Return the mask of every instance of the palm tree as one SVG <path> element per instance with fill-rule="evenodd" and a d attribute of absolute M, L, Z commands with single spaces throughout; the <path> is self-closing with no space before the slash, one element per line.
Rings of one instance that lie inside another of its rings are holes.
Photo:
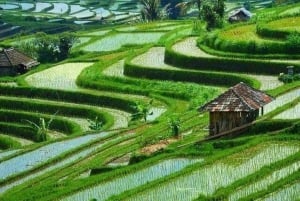
<path fill-rule="evenodd" d="M 176 7 L 179 7 L 181 9 L 181 13 L 184 14 L 186 14 L 188 10 L 194 6 L 196 6 L 199 12 L 199 19 L 200 17 L 200 12 L 202 4 L 202 0 L 189 0 L 178 4 L 177 5 Z"/>

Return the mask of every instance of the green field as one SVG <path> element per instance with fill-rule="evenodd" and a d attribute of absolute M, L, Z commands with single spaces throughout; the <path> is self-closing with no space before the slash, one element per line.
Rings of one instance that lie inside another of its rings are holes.
<path fill-rule="evenodd" d="M 0 76 L 0 201 L 43 201 L 64 200 L 77 201 L 123 200 L 140 201 L 144 200 L 163 201 L 186 200 L 212 201 L 239 200 L 296 201 L 300 199 L 299 173 L 300 157 L 300 118 L 299 114 L 300 82 L 297 77 L 300 72 L 300 53 L 298 45 L 292 46 L 287 36 L 299 31 L 298 3 L 278 6 L 269 2 L 259 0 L 250 2 L 254 16 L 249 22 L 230 24 L 225 20 L 222 28 L 207 31 L 205 22 L 196 20 L 196 7 L 176 20 L 165 19 L 149 22 L 140 20 L 140 3 L 134 0 L 94 1 L 47 1 L 41 2 L 29 1 L 8 2 L 0 0 L 0 7 L 9 6 L 1 11 L 0 27 L 5 30 L 0 42 L 1 49 L 13 46 L 19 48 L 26 43 L 35 45 L 36 31 L 44 31 L 55 36 L 64 31 L 73 33 L 77 40 L 69 51 L 66 59 L 44 62 L 25 73 L 12 76 Z M 209 135 L 209 112 L 199 112 L 199 108 L 221 94 L 232 86 L 241 82 L 270 94 L 275 99 L 264 107 L 264 114 L 242 132 L 232 133 L 217 138 Z M 278 79 L 279 73 L 287 73 L 286 66 L 294 66 L 294 78 L 285 84 Z M 225 15 L 245 2 L 231 0 L 226 2 L 227 8 Z M 14 26 L 21 26 L 18 32 L 6 32 Z"/>

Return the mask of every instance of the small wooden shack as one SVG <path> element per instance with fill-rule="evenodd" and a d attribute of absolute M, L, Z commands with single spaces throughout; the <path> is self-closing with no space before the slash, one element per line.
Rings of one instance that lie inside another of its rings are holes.
<path fill-rule="evenodd" d="M 216 135 L 233 129 L 252 122 L 259 116 L 259 110 L 261 109 L 263 116 L 263 106 L 271 102 L 274 98 L 261 91 L 255 89 L 241 82 L 228 90 L 219 96 L 215 99 L 206 104 L 198 109 L 201 111 L 210 111 L 209 122 L 209 135 Z"/>
<path fill-rule="evenodd" d="M 8 48 L 10 49 L 3 49 L 0 53 L 0 75 L 12 75 L 18 73 L 23 73 L 27 71 L 33 67 L 39 64 L 39 62 L 19 51 L 13 48 Z"/>
<path fill-rule="evenodd" d="M 239 22 L 245 21 L 249 20 L 252 16 L 252 13 L 244 8 L 240 8 L 240 9 L 235 10 L 229 14 L 228 20 L 230 23 Z"/>

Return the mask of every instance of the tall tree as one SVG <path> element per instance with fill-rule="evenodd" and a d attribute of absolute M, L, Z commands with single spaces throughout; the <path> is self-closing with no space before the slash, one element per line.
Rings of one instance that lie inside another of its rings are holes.
<path fill-rule="evenodd" d="M 72 47 L 76 42 L 77 41 L 77 37 L 73 34 L 69 33 L 63 33 L 58 36 L 59 40 L 59 44 L 58 46 L 59 52 L 58 59 L 61 60 L 66 59 L 68 56 Z"/>
<path fill-rule="evenodd" d="M 141 0 L 141 4 L 143 5 L 142 14 L 142 18 L 145 20 L 151 21 L 158 20 L 160 17 L 160 0 Z"/>
<path fill-rule="evenodd" d="M 142 11 L 141 12 L 143 20 L 152 21 L 160 19 L 164 19 L 169 17 L 171 9 L 171 3 L 164 4 L 159 0 L 141 0 L 141 4 L 143 5 Z M 164 6 L 161 6 L 162 5 Z"/>
<path fill-rule="evenodd" d="M 28 54 L 34 56 L 32 57 L 37 57 L 40 62 L 52 62 L 59 61 L 65 59 L 69 56 L 70 50 L 77 40 L 77 38 L 74 34 L 70 33 L 64 33 L 54 36 L 48 35 L 45 33 L 37 33 L 36 35 L 36 39 L 33 41 L 25 42 L 18 44 L 18 48 L 19 48 Z"/>
<path fill-rule="evenodd" d="M 214 11 L 218 14 L 220 18 L 223 18 L 225 14 L 225 5 L 224 0 L 215 0 L 214 7 Z"/>
<path fill-rule="evenodd" d="M 199 16 L 200 19 L 201 15 L 200 15 L 202 4 L 202 0 L 187 0 L 189 1 L 185 1 L 177 4 L 177 8 L 178 6 L 181 10 L 181 13 L 184 14 L 186 14 L 188 10 L 195 6 L 196 6 L 197 10 L 198 8 Z"/>
<path fill-rule="evenodd" d="M 35 45 L 38 57 L 38 60 L 42 62 L 51 62 L 56 61 L 59 53 L 59 51 L 58 47 L 59 41 L 55 38 L 45 33 L 38 33 L 34 42 L 34 46 Z"/>
<path fill-rule="evenodd" d="M 181 2 L 183 1 L 181 0 L 161 0 L 161 5 L 164 7 L 166 7 L 169 13 L 168 13 L 169 15 L 168 16 L 172 19 L 177 19 L 177 18 L 180 14 L 181 10 L 177 5 Z"/>

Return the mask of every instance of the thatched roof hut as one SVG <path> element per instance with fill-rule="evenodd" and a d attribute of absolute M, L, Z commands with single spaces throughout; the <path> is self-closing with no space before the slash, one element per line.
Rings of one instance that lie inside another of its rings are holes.
<path fill-rule="evenodd" d="M 238 84 L 232 87 L 215 99 L 206 104 L 199 109 L 201 111 L 210 111 L 210 123 L 209 127 L 210 131 L 210 135 L 214 135 L 231 130 L 254 121 L 259 115 L 259 110 L 261 109 L 263 115 L 263 106 L 271 102 L 274 98 L 261 91 L 255 89 L 241 82 Z"/>
<path fill-rule="evenodd" d="M 22 73 L 39 64 L 39 62 L 21 52 L 13 48 L 8 48 L 10 49 L 3 49 L 0 53 L 0 74 L 2 75 L 6 75 L 18 73 Z"/>
<path fill-rule="evenodd" d="M 232 23 L 235 22 L 247 21 L 248 20 L 252 17 L 252 13 L 244 8 L 240 8 L 240 9 L 235 10 L 229 14 L 228 21 Z"/>

